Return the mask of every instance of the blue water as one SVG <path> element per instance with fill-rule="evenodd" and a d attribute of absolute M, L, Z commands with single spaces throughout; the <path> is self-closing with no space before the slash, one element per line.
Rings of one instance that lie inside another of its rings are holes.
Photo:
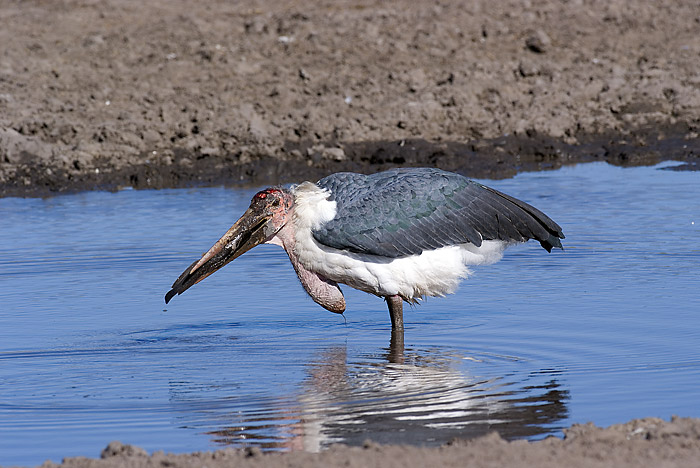
<path fill-rule="evenodd" d="M 564 227 L 566 251 L 548 254 L 535 243 L 511 248 L 499 264 L 481 268 L 454 295 L 406 308 L 405 345 L 391 341 L 389 317 L 383 300 L 344 287 L 348 308 L 345 318 L 325 311 L 305 296 L 283 251 L 275 246 L 259 246 L 165 306 L 163 296 L 175 278 L 218 239 L 246 208 L 254 191 L 214 188 L 185 190 L 94 192 L 43 199 L 0 199 L 0 465 L 32 465 L 76 455 L 96 456 L 113 439 L 148 449 L 181 452 L 253 445 L 272 450 L 299 449 L 318 450 L 336 441 L 360 445 L 364 440 L 429 445 L 497 430 L 509 438 L 541 438 L 579 421 L 607 425 L 639 417 L 700 416 L 700 174 L 648 167 L 624 169 L 603 164 L 589 164 L 486 183 L 538 206 Z"/>

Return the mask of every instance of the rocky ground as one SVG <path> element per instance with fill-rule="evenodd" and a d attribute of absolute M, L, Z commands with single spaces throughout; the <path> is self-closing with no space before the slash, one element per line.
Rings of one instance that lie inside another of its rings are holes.
<path fill-rule="evenodd" d="M 434 165 L 479 177 L 504 177 L 521 170 L 549 168 L 581 161 L 607 160 L 617 164 L 647 164 L 670 158 L 697 161 L 700 150 L 700 7 L 696 1 L 585 0 L 431 2 L 362 0 L 271 1 L 103 0 L 0 0 L 0 195 L 29 196 L 98 188 L 154 188 L 209 184 L 264 184 L 309 179 L 340 170 L 372 171 L 396 165 Z"/>

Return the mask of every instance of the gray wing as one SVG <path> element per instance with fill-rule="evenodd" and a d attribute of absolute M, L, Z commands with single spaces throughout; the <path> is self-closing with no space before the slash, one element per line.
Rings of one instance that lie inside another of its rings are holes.
<path fill-rule="evenodd" d="M 561 228 L 545 214 L 528 204 L 457 174 L 429 168 L 392 169 L 372 175 L 349 173 L 337 173 L 320 180 L 317 185 L 330 191 L 332 200 L 337 202 L 336 217 L 313 232 L 314 238 L 320 243 L 333 248 L 393 258 L 418 254 L 424 251 L 461 243 L 471 243 L 479 247 L 483 240 L 501 240 L 509 242 L 521 242 L 531 239 L 538 240 L 545 249 L 562 248 L 560 240 L 564 238 Z"/>

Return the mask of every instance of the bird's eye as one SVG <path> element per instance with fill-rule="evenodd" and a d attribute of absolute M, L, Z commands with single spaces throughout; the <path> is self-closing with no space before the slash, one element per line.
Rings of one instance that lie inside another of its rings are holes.
<path fill-rule="evenodd" d="M 280 202 L 281 201 L 277 198 L 276 198 L 272 201 L 271 205 L 275 207 L 279 206 Z"/>

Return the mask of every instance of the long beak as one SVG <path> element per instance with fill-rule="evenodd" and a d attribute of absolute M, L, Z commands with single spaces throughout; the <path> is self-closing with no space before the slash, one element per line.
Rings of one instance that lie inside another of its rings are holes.
<path fill-rule="evenodd" d="M 265 227 L 271 218 L 269 215 L 260 215 L 249 208 L 241 217 L 202 257 L 187 268 L 173 284 L 171 290 L 166 294 L 165 299 L 166 304 L 176 295 L 181 294 L 192 286 L 201 281 L 257 245 L 266 241 Z"/>

